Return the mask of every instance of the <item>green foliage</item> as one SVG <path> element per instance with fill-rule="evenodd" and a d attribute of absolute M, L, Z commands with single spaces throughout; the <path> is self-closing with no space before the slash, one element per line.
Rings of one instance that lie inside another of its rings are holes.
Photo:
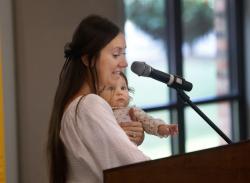
<path fill-rule="evenodd" d="M 166 23 L 165 14 L 165 0 L 123 0 L 126 4 L 126 12 L 128 19 L 135 23 L 137 26 L 154 37 L 157 38 L 163 38 L 165 34 Z M 196 0 L 183 0 L 182 8 L 183 17 L 182 15 L 183 25 L 184 41 L 191 44 L 198 38 L 206 34 L 213 29 L 213 11 L 206 1 Z"/>
<path fill-rule="evenodd" d="M 126 10 L 126 12 L 128 19 L 135 23 L 137 26 L 146 32 L 155 37 L 163 37 L 164 35 L 164 30 L 165 22 L 164 17 L 165 19 L 164 10 L 164 0 L 129 0 L 131 1 L 125 0 L 125 3 L 127 3 Z"/>
<path fill-rule="evenodd" d="M 187 42 L 192 44 L 196 39 L 206 34 L 213 29 L 213 19 L 214 19 L 213 15 L 213 11 L 206 2 L 202 1 L 192 0 L 184 0 L 183 7 L 183 13 L 182 18 L 183 22 L 183 26 L 184 40 Z"/>

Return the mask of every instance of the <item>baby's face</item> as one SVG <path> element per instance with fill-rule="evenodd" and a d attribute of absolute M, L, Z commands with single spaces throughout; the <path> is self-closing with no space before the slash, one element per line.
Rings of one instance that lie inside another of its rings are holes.
<path fill-rule="evenodd" d="M 110 86 L 106 86 L 104 90 L 102 91 L 100 95 L 112 106 L 110 107 L 125 107 L 128 105 L 129 101 L 129 94 L 127 85 L 124 78 L 121 75 L 120 77 L 115 84 L 116 85 Z"/>

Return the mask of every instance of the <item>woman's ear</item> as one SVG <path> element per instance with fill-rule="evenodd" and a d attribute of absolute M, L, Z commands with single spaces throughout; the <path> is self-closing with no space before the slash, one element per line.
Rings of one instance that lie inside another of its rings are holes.
<path fill-rule="evenodd" d="M 83 55 L 85 56 L 81 56 L 82 63 L 87 67 L 92 68 L 95 64 L 94 65 L 94 60 L 92 60 L 90 61 L 88 57 L 88 55 Z"/>
<path fill-rule="evenodd" d="M 82 63 L 87 67 L 89 67 L 89 65 L 88 56 L 86 55 L 82 55 L 84 56 L 81 56 Z"/>

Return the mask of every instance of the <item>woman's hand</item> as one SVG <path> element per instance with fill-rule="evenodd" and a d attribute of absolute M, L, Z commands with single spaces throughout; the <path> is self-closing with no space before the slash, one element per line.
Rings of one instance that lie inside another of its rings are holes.
<path fill-rule="evenodd" d="M 125 132 L 128 136 L 131 141 L 138 145 L 139 145 L 143 142 L 144 138 L 144 131 L 141 123 L 136 121 L 131 121 L 133 122 L 124 122 L 120 123 L 120 125 Z"/>

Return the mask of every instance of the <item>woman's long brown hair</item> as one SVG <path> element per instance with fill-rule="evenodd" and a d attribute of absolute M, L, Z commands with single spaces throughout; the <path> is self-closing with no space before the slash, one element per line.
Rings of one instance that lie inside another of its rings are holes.
<path fill-rule="evenodd" d="M 117 26 L 105 18 L 95 15 L 91 15 L 82 20 L 74 33 L 71 43 L 67 44 L 64 51 L 66 60 L 60 74 L 58 87 L 57 88 L 50 120 L 50 124 L 48 134 L 48 139 L 47 148 L 49 167 L 49 175 L 50 183 L 65 183 L 68 176 L 68 169 L 69 167 L 67 159 L 65 146 L 60 138 L 61 121 L 65 108 L 68 103 L 77 93 L 86 81 L 87 73 L 90 73 L 92 85 L 94 87 L 92 92 L 97 93 L 97 75 L 94 63 L 98 57 L 102 48 L 103 48 L 121 32 Z M 84 65 L 81 58 L 81 57 L 86 55 L 89 63 L 88 66 Z M 90 67 L 92 64 L 94 67 Z"/>

